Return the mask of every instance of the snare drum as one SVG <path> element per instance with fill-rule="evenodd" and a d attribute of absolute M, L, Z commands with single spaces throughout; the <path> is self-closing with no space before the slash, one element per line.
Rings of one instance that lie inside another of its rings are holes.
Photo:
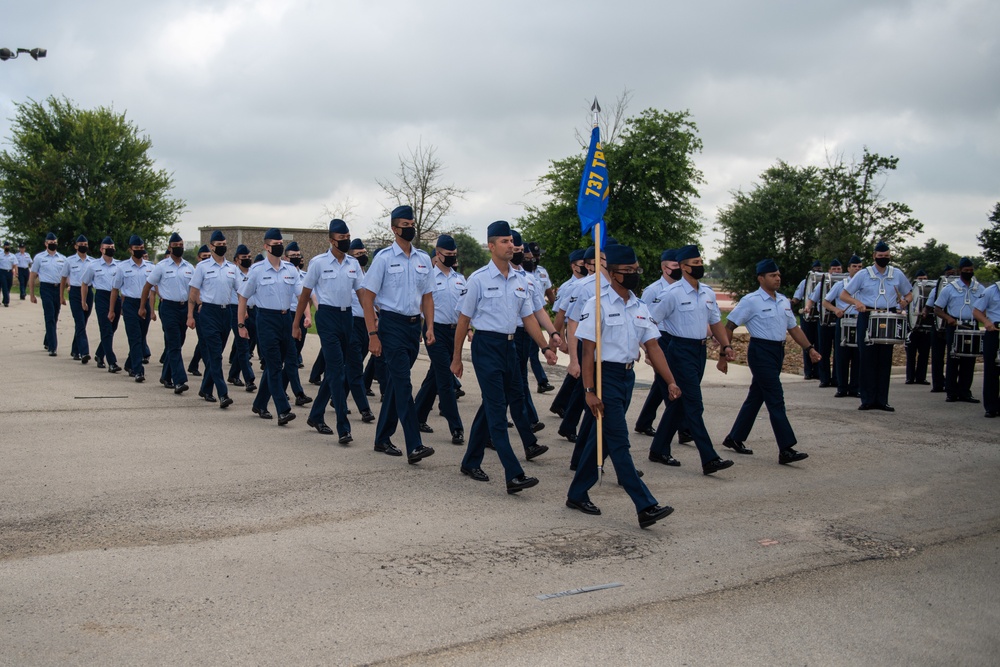
<path fill-rule="evenodd" d="M 951 350 L 951 356 L 957 358 L 976 358 L 982 355 L 982 344 L 984 331 L 970 328 L 957 328 L 953 334 Z"/>
<path fill-rule="evenodd" d="M 857 316 L 851 315 L 847 315 L 840 319 L 841 334 L 840 341 L 840 346 L 845 347 L 852 347 L 856 348 L 858 346 L 857 339 Z"/>
<path fill-rule="evenodd" d="M 879 344 L 896 345 L 905 343 L 908 331 L 907 315 L 899 313 L 874 311 L 869 314 L 866 341 L 870 344 Z"/>

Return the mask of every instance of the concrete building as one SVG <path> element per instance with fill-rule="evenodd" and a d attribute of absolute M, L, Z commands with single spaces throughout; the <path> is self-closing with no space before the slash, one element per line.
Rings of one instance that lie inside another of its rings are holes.
<path fill-rule="evenodd" d="M 243 226 L 206 226 L 199 227 L 200 239 L 199 245 L 208 243 L 213 230 L 221 230 L 226 237 L 230 253 L 230 259 L 237 245 L 244 244 L 248 247 L 253 255 L 262 251 L 264 233 L 271 227 Z M 283 241 L 286 246 L 294 240 L 298 243 L 306 263 L 312 257 L 327 251 L 329 247 L 329 235 L 326 229 L 310 228 L 299 228 L 281 227 Z"/>

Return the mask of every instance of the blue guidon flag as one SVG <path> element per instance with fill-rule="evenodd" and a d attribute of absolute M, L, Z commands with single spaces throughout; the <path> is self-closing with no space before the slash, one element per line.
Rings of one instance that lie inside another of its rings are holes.
<path fill-rule="evenodd" d="M 608 206 L 609 178 L 605 157 L 600 139 L 600 131 L 599 126 L 595 126 L 592 131 L 590 144 L 582 172 L 577 205 L 577 209 L 580 220 L 582 235 L 590 234 L 596 225 L 603 222 L 603 216 Z M 602 224 L 602 241 L 605 234 L 605 225 Z"/>

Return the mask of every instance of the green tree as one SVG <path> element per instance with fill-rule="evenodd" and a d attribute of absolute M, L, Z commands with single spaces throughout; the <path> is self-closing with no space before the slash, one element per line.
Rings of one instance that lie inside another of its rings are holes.
<path fill-rule="evenodd" d="M 157 247 L 184 209 L 185 201 L 169 196 L 174 181 L 165 170 L 156 170 L 149 152 L 152 144 L 125 116 L 105 107 L 90 110 L 77 108 L 69 99 L 50 97 L 43 103 L 32 101 L 16 104 L 16 115 L 12 123 L 11 148 L 0 153 L 0 213 L 8 234 L 23 240 L 34 250 L 40 249 L 47 231 L 57 233 L 63 253 L 70 253 L 76 236 L 84 234 L 95 248 L 104 236 L 111 236 L 123 250 L 131 233 L 139 234 L 150 247 Z"/>
<path fill-rule="evenodd" d="M 807 273 L 816 254 L 820 231 L 828 221 L 829 210 L 824 199 L 824 184 L 819 170 L 814 167 L 797 167 L 780 161 L 760 174 L 760 182 L 753 185 L 749 192 L 739 191 L 733 193 L 734 202 L 720 212 L 716 227 L 725 234 L 718 261 L 726 268 L 722 282 L 724 289 L 740 296 L 758 289 L 755 268 L 756 263 L 763 258 L 773 258 L 780 267 L 784 277 L 782 291 L 790 296 L 801 277 Z"/>
<path fill-rule="evenodd" d="M 950 265 L 957 268 L 960 257 L 949 249 L 947 244 L 938 243 L 936 239 L 930 238 L 923 247 L 913 246 L 905 247 L 894 253 L 894 263 L 904 270 L 907 276 L 913 277 L 916 272 L 922 268 L 926 270 L 929 277 L 935 278 L 943 274 L 945 265 Z"/>
<path fill-rule="evenodd" d="M 877 241 L 884 240 L 892 246 L 901 246 L 905 240 L 923 231 L 923 224 L 911 216 L 912 210 L 904 203 L 886 201 L 882 194 L 889 173 L 897 168 L 899 158 L 880 156 L 864 147 L 861 160 L 848 163 L 841 158 L 822 170 L 826 200 L 832 214 L 822 230 L 816 250 L 821 257 L 842 255 L 853 252 L 864 258 L 870 257 Z"/>
<path fill-rule="evenodd" d="M 490 256 L 488 251 L 482 247 L 482 244 L 466 232 L 450 232 L 456 243 L 458 259 L 461 273 L 467 277 L 490 261 Z"/>
<path fill-rule="evenodd" d="M 698 195 L 697 185 L 704 182 L 703 175 L 695 166 L 693 156 L 703 148 L 696 127 L 688 111 L 672 112 L 647 109 L 638 116 L 626 120 L 622 131 L 603 144 L 610 180 L 608 208 L 604 218 L 609 235 L 636 250 L 640 264 L 648 270 L 659 273 L 659 256 L 663 249 L 692 242 L 701 232 L 700 218 L 694 202 Z M 592 241 L 581 236 L 576 206 L 581 175 L 586 152 L 585 148 L 580 154 L 552 161 L 548 172 L 539 178 L 538 187 L 549 198 L 543 205 L 526 207 L 526 214 L 517 220 L 517 226 L 523 236 L 545 248 L 549 259 L 546 265 L 555 285 L 569 278 L 569 265 L 564 260 L 572 250 L 589 245 Z"/>
<path fill-rule="evenodd" d="M 1000 202 L 996 203 L 992 212 L 987 218 L 992 225 L 984 229 L 977 237 L 980 245 L 984 251 L 984 259 L 990 263 L 1000 265 Z"/>

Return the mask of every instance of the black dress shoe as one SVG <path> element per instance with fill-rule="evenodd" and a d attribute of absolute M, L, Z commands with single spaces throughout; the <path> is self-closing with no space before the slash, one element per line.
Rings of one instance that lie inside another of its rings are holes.
<path fill-rule="evenodd" d="M 235 401 L 227 395 L 224 395 L 220 400 L 219 408 L 222 409 L 228 408 Z"/>
<path fill-rule="evenodd" d="M 480 468 L 470 468 L 460 467 L 461 473 L 474 479 L 473 480 L 481 482 L 488 482 L 490 477 Z"/>
<path fill-rule="evenodd" d="M 376 443 L 374 447 L 374 451 L 386 454 L 392 456 L 402 456 L 402 452 L 390 442 L 384 443 Z"/>
<path fill-rule="evenodd" d="M 918 381 L 916 384 L 929 386 L 931 383 L 927 381 Z"/>
<path fill-rule="evenodd" d="M 836 398 L 840 398 L 847 397 L 849 396 L 848 392 L 839 391 L 835 393 L 834 397 Z"/>
<path fill-rule="evenodd" d="M 57 355 L 58 354 L 54 351 L 50 351 L 48 354 L 48 356 L 52 357 L 56 357 Z"/>
<path fill-rule="evenodd" d="M 945 400 L 950 403 L 956 402 L 959 400 L 955 397 L 951 396 L 947 396 Z"/>
<path fill-rule="evenodd" d="M 878 407 L 877 405 L 873 404 L 863 404 L 859 405 L 858 410 L 864 411 L 877 409 Z"/>
<path fill-rule="evenodd" d="M 687 444 L 695 441 L 694 440 L 693 435 L 687 430 L 682 430 L 678 432 L 678 440 L 679 444 Z"/>
<path fill-rule="evenodd" d="M 200 391 L 198 393 L 199 397 L 203 398 L 207 402 L 213 403 L 218 401 L 213 394 Z"/>
<path fill-rule="evenodd" d="M 159 381 L 162 386 L 167 389 L 174 389 L 175 385 L 171 382 L 164 380 L 159 380 Z"/>
<path fill-rule="evenodd" d="M 548 451 L 548 446 L 535 444 L 526 448 L 526 460 L 530 461 L 540 456 Z"/>
<path fill-rule="evenodd" d="M 753 450 L 745 446 L 743 442 L 734 440 L 730 436 L 726 436 L 723 442 L 723 445 L 728 448 L 732 449 L 738 453 L 751 455 L 753 454 Z"/>
<path fill-rule="evenodd" d="M 548 411 L 556 415 L 560 418 L 564 418 L 564 410 L 558 409 L 557 409 L 550 407 Z"/>
<path fill-rule="evenodd" d="M 350 432 L 348 432 L 338 437 L 338 442 L 342 445 L 347 445 L 349 444 L 354 440 Z"/>
<path fill-rule="evenodd" d="M 106 363 L 102 360 L 100 360 L 96 362 L 96 364 L 97 368 L 102 369 L 106 368 Z"/>
<path fill-rule="evenodd" d="M 670 455 L 650 452 L 647 458 L 651 461 L 674 467 L 678 467 L 682 464 Z"/>
<path fill-rule="evenodd" d="M 545 428 L 545 424 L 539 421 L 531 424 L 530 429 L 532 433 L 539 432 Z"/>
<path fill-rule="evenodd" d="M 287 411 L 287 412 L 279 414 L 277 422 L 278 426 L 283 426 L 287 424 L 296 418 L 295 412 Z"/>
<path fill-rule="evenodd" d="M 779 452 L 779 463 L 785 465 L 806 459 L 808 458 L 808 454 L 803 452 L 798 452 L 791 448 L 788 448 Z"/>
<path fill-rule="evenodd" d="M 915 384 L 915 381 L 913 380 L 907 380 L 903 383 L 906 385 L 911 385 Z"/>
<path fill-rule="evenodd" d="M 638 521 L 641 528 L 646 528 L 654 524 L 658 521 L 670 515 L 675 510 L 669 506 L 663 506 L 655 505 L 637 513 Z"/>
<path fill-rule="evenodd" d="M 133 380 L 137 383 L 142 383 L 146 380 L 145 379 L 144 375 L 135 375 Z"/>
<path fill-rule="evenodd" d="M 639 429 L 641 428 L 634 428 L 635 432 L 644 435 L 652 437 L 655 436 L 656 431 L 651 428 Z"/>
<path fill-rule="evenodd" d="M 533 477 L 528 477 L 523 474 L 510 480 L 506 483 L 507 493 L 511 495 L 520 492 L 520 491 L 537 485 L 539 480 Z"/>
<path fill-rule="evenodd" d="M 418 424 L 418 429 L 421 433 L 425 433 L 432 434 L 434 431 L 426 422 Z"/>
<path fill-rule="evenodd" d="M 966 396 L 968 397 L 963 397 L 959 398 L 959 401 L 969 403 L 975 404 L 979 404 L 981 401 L 971 396 Z"/>
<path fill-rule="evenodd" d="M 507 423 L 507 429 L 512 428 L 514 427 L 514 423 L 510 420 L 508 418 Z"/>
<path fill-rule="evenodd" d="M 986 411 L 984 415 L 985 418 L 995 418 L 999 416 L 1000 416 L 1000 412 L 996 411 Z"/>
<path fill-rule="evenodd" d="M 461 430 L 456 430 L 452 432 L 452 444 L 457 445 L 461 445 L 465 443 L 464 436 L 464 432 Z"/>
<path fill-rule="evenodd" d="M 312 402 L 312 398 L 303 393 L 301 393 L 296 395 L 295 406 L 303 406 L 308 404 Z"/>
<path fill-rule="evenodd" d="M 569 441 L 575 443 L 577 439 L 577 434 L 572 432 L 567 432 L 562 429 L 558 429 L 558 435 L 564 437 Z"/>
<path fill-rule="evenodd" d="M 88 364 L 91 358 L 92 357 L 88 354 L 84 354 L 80 359 L 81 363 L 84 365 Z"/>
<path fill-rule="evenodd" d="M 414 464 L 434 454 L 435 450 L 431 447 L 427 446 L 420 446 L 407 455 L 407 462 L 410 464 Z"/>
<path fill-rule="evenodd" d="M 113 374 L 118 373 L 122 371 L 122 368 L 116 364 L 110 364 L 108 368 L 108 372 Z"/>
<path fill-rule="evenodd" d="M 463 389 L 459 388 L 455 390 L 455 393 L 456 399 L 463 397 L 467 394 L 466 393 Z"/>
<path fill-rule="evenodd" d="M 188 369 L 188 373 L 193 376 L 197 377 L 201 377 L 202 373 L 197 369 Z"/>
<path fill-rule="evenodd" d="M 307 418 L 307 426 L 311 427 L 316 429 L 318 433 L 325 435 L 331 435 L 335 432 L 325 423 L 321 421 L 319 422 L 314 422 Z"/>
<path fill-rule="evenodd" d="M 851 397 L 859 398 L 859 393 L 856 391 L 851 391 L 847 394 Z"/>
<path fill-rule="evenodd" d="M 269 420 L 273 419 L 272 414 L 266 409 L 261 409 L 253 406 L 252 411 L 253 413 L 258 415 L 261 419 Z"/>
<path fill-rule="evenodd" d="M 370 388 L 365 390 L 367 391 L 365 392 L 367 397 L 374 397 L 375 395 L 373 391 Z"/>
<path fill-rule="evenodd" d="M 374 414 L 370 410 L 366 410 L 361 413 L 361 418 L 364 423 L 369 423 L 374 422 L 376 418 Z"/>
<path fill-rule="evenodd" d="M 724 460 L 718 457 L 716 460 L 710 461 L 703 466 L 703 475 L 709 475 L 728 468 L 734 465 L 734 462 L 730 460 Z"/>
<path fill-rule="evenodd" d="M 575 501 L 568 498 L 565 503 L 567 507 L 577 510 L 585 514 L 592 515 L 600 515 L 601 511 L 598 507 L 588 500 L 584 501 Z"/>
<path fill-rule="evenodd" d="M 234 386 L 241 387 L 245 386 L 245 384 L 240 378 L 236 377 L 235 378 L 231 378 L 228 380 L 230 384 Z"/>
<path fill-rule="evenodd" d="M 887 412 L 895 412 L 895 408 L 888 404 L 881 404 L 876 406 L 879 410 Z"/>
<path fill-rule="evenodd" d="M 946 391 L 942 388 L 932 388 L 929 393 L 943 393 Z"/>
<path fill-rule="evenodd" d="M 71 358 L 75 361 L 80 361 L 81 359 L 80 355 L 78 354 L 73 354 Z"/>
<path fill-rule="evenodd" d="M 556 388 L 547 382 L 538 384 L 537 393 L 542 394 L 547 392 L 552 391 Z"/>
<path fill-rule="evenodd" d="M 186 391 L 190 389 L 187 384 L 182 383 L 182 384 L 174 386 L 174 393 L 179 395 L 184 393 Z"/>
<path fill-rule="evenodd" d="M 832 383 L 828 382 L 822 382 L 817 386 L 820 388 L 828 388 L 834 386 Z"/>
<path fill-rule="evenodd" d="M 487 438 L 487 440 L 484 446 L 488 449 L 495 450 L 495 448 L 491 438 Z"/>
<path fill-rule="evenodd" d="M 247 382 L 245 389 L 246 393 L 252 393 L 256 391 L 257 389 L 257 385 L 252 381 L 248 383 Z"/>

